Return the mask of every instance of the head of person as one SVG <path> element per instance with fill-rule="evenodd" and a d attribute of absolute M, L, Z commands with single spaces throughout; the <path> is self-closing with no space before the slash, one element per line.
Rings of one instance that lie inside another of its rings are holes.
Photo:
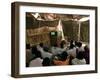
<path fill-rule="evenodd" d="M 40 43 L 39 46 L 42 47 L 45 45 L 42 43 Z"/>
<path fill-rule="evenodd" d="M 78 42 L 76 41 L 74 43 L 76 47 L 78 44 Z"/>
<path fill-rule="evenodd" d="M 82 60 L 84 57 L 84 51 L 79 51 L 76 56 L 76 58 Z"/>
<path fill-rule="evenodd" d="M 72 40 L 71 39 L 70 44 L 73 44 L 74 41 Z"/>
<path fill-rule="evenodd" d="M 56 43 L 52 46 L 57 47 L 58 47 L 57 43 Z"/>
<path fill-rule="evenodd" d="M 33 46 L 32 47 L 32 54 L 36 54 L 38 50 L 37 51 L 37 46 L 35 45 Z"/>
<path fill-rule="evenodd" d="M 84 47 L 85 52 L 89 52 L 89 48 L 87 45 L 85 46 Z"/>
<path fill-rule="evenodd" d="M 60 44 L 60 47 L 63 48 L 66 46 L 66 41 L 64 40 L 62 40 Z"/>
<path fill-rule="evenodd" d="M 43 59 L 42 65 L 45 66 L 50 66 L 50 59 L 47 57 Z"/>
<path fill-rule="evenodd" d="M 78 42 L 77 45 L 78 47 L 82 47 L 82 43 L 80 42 Z"/>
<path fill-rule="evenodd" d="M 30 44 L 26 44 L 26 49 L 30 49 Z"/>
<path fill-rule="evenodd" d="M 42 52 L 38 51 L 37 52 L 35 55 L 36 58 L 42 58 L 41 53 Z"/>
<path fill-rule="evenodd" d="M 68 53 L 65 51 L 61 53 L 60 58 L 61 61 L 65 61 L 68 57 Z"/>
<path fill-rule="evenodd" d="M 72 49 L 76 46 L 73 44 L 71 44 L 69 48 L 70 49 Z"/>

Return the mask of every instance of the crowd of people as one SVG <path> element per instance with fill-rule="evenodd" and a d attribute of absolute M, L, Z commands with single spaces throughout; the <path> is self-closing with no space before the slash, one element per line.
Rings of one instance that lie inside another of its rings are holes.
<path fill-rule="evenodd" d="M 40 45 L 35 45 L 31 47 L 30 48 L 30 44 L 27 44 L 26 47 L 26 66 L 28 67 L 32 67 L 47 66 L 52 66 L 67 65 L 78 65 L 89 64 L 89 58 L 90 60 L 89 56 L 90 58 L 89 54 L 90 55 L 89 51 L 89 47 L 88 45 L 82 46 L 82 42 L 75 41 L 71 40 L 68 46 L 65 40 L 64 40 L 62 41 L 61 42 L 59 47 L 57 43 L 56 43 L 52 46 L 51 47 L 47 46 L 46 46 L 42 43 L 38 44 Z"/>

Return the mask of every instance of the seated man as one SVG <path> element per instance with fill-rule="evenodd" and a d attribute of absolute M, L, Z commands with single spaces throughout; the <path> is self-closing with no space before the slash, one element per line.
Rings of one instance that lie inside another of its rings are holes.
<path fill-rule="evenodd" d="M 54 45 L 51 49 L 52 54 L 55 55 L 60 54 L 63 50 L 59 47 L 57 46 L 59 45 L 55 44 Z"/>
<path fill-rule="evenodd" d="M 82 46 L 82 42 L 78 42 L 77 44 L 78 48 L 78 52 L 83 51 L 84 51 L 84 47 Z"/>
<path fill-rule="evenodd" d="M 89 47 L 86 45 L 84 48 L 85 52 L 84 50 L 84 57 L 86 61 L 86 64 L 89 64 L 90 62 L 90 54 Z"/>
<path fill-rule="evenodd" d="M 43 43 L 39 43 L 41 44 L 37 45 L 37 50 L 38 50 L 42 53 L 43 52 L 44 44 Z"/>
<path fill-rule="evenodd" d="M 69 65 L 69 60 L 67 52 L 65 52 L 65 51 L 61 53 L 59 57 L 59 58 L 54 59 L 53 61 L 54 65 Z"/>
<path fill-rule="evenodd" d="M 77 48 L 75 47 L 70 47 L 69 51 L 68 49 L 67 51 L 68 55 L 72 57 L 72 58 L 76 58 L 76 56 Z"/>
<path fill-rule="evenodd" d="M 77 53 L 76 58 L 75 57 L 72 61 L 72 65 L 75 65 L 86 64 L 86 61 L 84 57 L 84 51 L 79 51 L 81 52 Z"/>
<path fill-rule="evenodd" d="M 29 65 L 30 60 L 32 59 L 34 55 L 32 53 L 31 49 L 30 44 L 26 44 L 26 67 L 30 66 Z"/>
<path fill-rule="evenodd" d="M 37 67 L 42 66 L 42 63 L 43 59 L 41 57 L 41 52 L 40 51 L 36 51 L 35 56 L 36 57 L 32 59 L 29 64 L 29 67 Z"/>
<path fill-rule="evenodd" d="M 50 66 L 51 64 L 51 62 L 49 58 L 47 57 L 43 59 L 42 66 Z"/>
<path fill-rule="evenodd" d="M 48 47 L 44 47 L 43 52 L 41 54 L 43 59 L 47 57 L 50 58 L 52 57 L 52 55 L 49 51 Z"/>

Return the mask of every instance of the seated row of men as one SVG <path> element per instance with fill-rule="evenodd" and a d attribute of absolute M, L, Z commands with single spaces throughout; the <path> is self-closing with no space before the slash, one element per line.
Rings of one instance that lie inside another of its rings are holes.
<path fill-rule="evenodd" d="M 60 46 L 60 47 L 56 44 L 50 48 L 49 48 L 42 43 L 38 44 L 40 45 L 34 45 L 30 50 L 29 46 L 27 46 L 28 48 L 26 52 L 26 64 L 27 62 L 26 66 L 28 67 L 32 67 L 45 66 L 61 65 L 72 65 L 85 64 L 89 64 L 89 47 L 87 45 L 83 47 L 81 42 L 75 42 L 77 41 L 73 42 L 71 39 L 70 45 L 69 47 L 67 46 L 65 41 L 61 41 Z"/>

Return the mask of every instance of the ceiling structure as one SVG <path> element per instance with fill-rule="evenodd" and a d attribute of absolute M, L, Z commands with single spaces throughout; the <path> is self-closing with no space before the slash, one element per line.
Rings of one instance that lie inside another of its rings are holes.
<path fill-rule="evenodd" d="M 26 13 L 26 16 L 31 17 L 32 17 L 38 20 L 49 21 L 59 20 L 60 19 L 65 21 L 70 20 L 80 20 L 81 18 L 88 17 L 88 15 L 79 15 L 65 14 L 61 14 L 47 13 Z"/>
<path fill-rule="evenodd" d="M 63 21 L 61 22 L 72 21 L 76 21 L 77 22 L 83 18 L 88 17 L 90 16 L 86 15 L 79 15 L 65 14 L 61 14 L 47 13 L 37 13 L 27 12 L 26 15 L 26 28 L 32 28 L 33 27 L 34 28 L 47 26 L 52 27 L 56 27 L 58 24 L 59 20 Z"/>

